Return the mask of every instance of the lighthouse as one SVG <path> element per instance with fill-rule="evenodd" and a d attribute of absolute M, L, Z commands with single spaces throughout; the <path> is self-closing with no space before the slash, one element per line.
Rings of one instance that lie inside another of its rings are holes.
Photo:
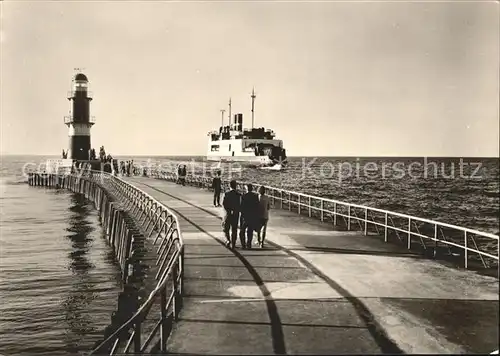
<path fill-rule="evenodd" d="M 64 122 L 67 126 L 69 130 L 69 147 L 68 158 L 74 160 L 90 160 L 91 140 L 90 131 L 95 122 L 90 115 L 90 103 L 92 99 L 88 89 L 88 78 L 84 73 L 79 73 L 74 76 L 72 83 L 72 89 L 68 94 L 68 99 L 71 103 L 71 110 L 70 115 L 64 117 Z"/>

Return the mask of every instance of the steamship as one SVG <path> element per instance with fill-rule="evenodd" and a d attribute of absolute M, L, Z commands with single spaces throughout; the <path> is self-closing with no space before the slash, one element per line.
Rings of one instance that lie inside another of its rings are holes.
<path fill-rule="evenodd" d="M 283 141 L 277 138 L 274 131 L 263 127 L 257 128 L 253 128 L 254 118 L 254 108 L 255 92 L 252 90 L 252 127 L 249 129 L 243 127 L 243 113 L 238 113 L 234 115 L 233 121 L 230 125 L 224 126 L 224 114 L 225 110 L 221 110 L 222 114 L 222 124 L 217 131 L 210 131 L 208 134 L 209 138 L 206 158 L 208 161 L 231 162 L 237 162 L 246 166 L 257 167 L 262 167 L 285 166 L 287 162 L 286 151 L 283 146 Z M 231 119 L 231 98 L 229 101 L 229 119 Z"/>

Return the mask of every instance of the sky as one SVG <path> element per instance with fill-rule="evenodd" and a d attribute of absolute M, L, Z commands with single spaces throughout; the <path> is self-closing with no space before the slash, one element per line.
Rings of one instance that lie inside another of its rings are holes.
<path fill-rule="evenodd" d="M 68 146 L 68 130 L 62 118 L 69 113 L 70 103 L 66 98 L 76 68 L 84 68 L 94 99 L 90 106 L 96 122 L 92 130 L 92 146 L 97 149 L 102 144 L 111 155 L 205 155 L 208 143 L 207 132 L 220 126 L 222 109 L 227 109 L 228 98 L 232 97 L 232 113 L 243 112 L 243 126 L 250 126 L 251 92 L 255 86 L 255 126 L 273 129 L 282 140 L 289 156 L 494 156 L 499 157 L 499 2 L 386 2 L 306 2 L 236 1 L 177 2 L 145 1 L 6 1 L 1 2 L 1 73 L 0 82 L 1 154 L 58 154 Z"/>

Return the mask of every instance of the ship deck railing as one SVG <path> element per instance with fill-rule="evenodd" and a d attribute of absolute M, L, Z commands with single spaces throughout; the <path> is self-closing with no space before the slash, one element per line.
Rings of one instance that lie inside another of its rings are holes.
<path fill-rule="evenodd" d="M 366 235 L 373 235 L 382 236 L 385 242 L 396 240 L 404 244 L 409 249 L 418 247 L 426 253 L 439 254 L 462 259 L 464 268 L 468 269 L 471 262 L 479 263 L 485 268 L 493 268 L 498 267 L 499 254 L 499 236 L 494 234 L 473 229 L 401 213 L 307 194 L 271 186 L 263 185 L 266 189 L 266 193 L 271 199 L 273 207 L 282 209 L 330 223 L 335 227 L 342 225 L 349 231 L 354 229 L 361 230 Z M 188 175 L 185 183 L 205 188 L 211 188 L 212 178 L 201 175 Z M 156 177 L 173 181 L 177 180 L 176 172 L 152 169 L 151 174 Z M 251 183 L 257 189 L 262 185 L 251 182 L 237 182 L 237 189 L 245 192 L 247 183 Z M 229 188 L 229 180 L 222 180 L 224 190 Z"/>

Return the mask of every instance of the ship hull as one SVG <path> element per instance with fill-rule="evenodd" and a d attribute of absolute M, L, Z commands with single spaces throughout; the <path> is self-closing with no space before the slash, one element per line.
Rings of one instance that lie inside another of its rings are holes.
<path fill-rule="evenodd" d="M 228 163 L 237 163 L 246 166 L 272 166 L 280 162 L 271 159 L 267 156 L 247 156 L 239 155 L 231 156 L 211 155 L 207 155 L 206 159 L 209 161 Z"/>

